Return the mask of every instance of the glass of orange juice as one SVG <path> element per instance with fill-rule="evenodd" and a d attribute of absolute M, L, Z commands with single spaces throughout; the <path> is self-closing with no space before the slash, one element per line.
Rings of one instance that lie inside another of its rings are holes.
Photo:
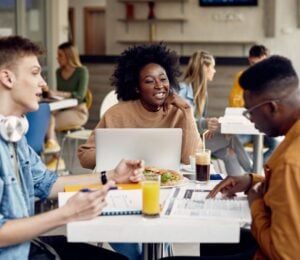
<path fill-rule="evenodd" d="M 143 181 L 142 182 L 142 190 L 143 202 L 142 211 L 144 216 L 150 216 L 152 217 L 159 216 L 160 212 L 160 203 L 159 205 L 160 199 L 160 175 L 156 174 L 146 174 Z"/>

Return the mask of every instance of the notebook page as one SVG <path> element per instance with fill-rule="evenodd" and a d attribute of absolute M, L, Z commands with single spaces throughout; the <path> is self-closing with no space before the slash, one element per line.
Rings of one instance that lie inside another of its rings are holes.
<path fill-rule="evenodd" d="M 142 214 L 142 197 L 141 188 L 136 190 L 110 190 L 106 198 L 107 206 L 102 210 L 101 215 L 121 215 L 138 214 Z M 77 192 L 63 192 L 59 194 L 59 205 L 60 207 L 66 203 L 68 199 Z"/>

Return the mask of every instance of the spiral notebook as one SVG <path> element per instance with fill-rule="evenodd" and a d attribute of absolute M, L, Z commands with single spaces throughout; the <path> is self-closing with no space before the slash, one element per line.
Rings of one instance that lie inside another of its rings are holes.
<path fill-rule="evenodd" d="M 78 185 L 70 185 L 64 186 L 64 191 L 67 192 L 74 192 L 79 191 L 83 189 L 92 189 L 90 190 L 96 189 L 100 189 L 104 186 L 103 185 L 99 183 L 100 184 L 96 184 Z M 120 190 L 130 190 L 141 189 L 141 183 L 125 183 L 123 184 L 116 184 L 117 188 Z"/>
<path fill-rule="evenodd" d="M 106 198 L 107 206 L 102 210 L 101 215 L 105 216 L 116 215 L 127 215 L 142 214 L 142 192 L 140 188 L 135 190 L 110 190 Z M 77 192 L 60 192 L 59 195 L 59 207 L 63 206 L 71 196 Z"/>

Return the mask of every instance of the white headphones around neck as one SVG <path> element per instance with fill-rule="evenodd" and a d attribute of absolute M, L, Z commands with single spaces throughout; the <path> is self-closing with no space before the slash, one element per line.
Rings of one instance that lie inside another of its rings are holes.
<path fill-rule="evenodd" d="M 14 116 L 6 116 L 0 115 L 0 134 L 3 139 L 9 142 L 17 142 L 27 133 L 29 126 L 28 119 L 24 116 L 20 117 Z"/>

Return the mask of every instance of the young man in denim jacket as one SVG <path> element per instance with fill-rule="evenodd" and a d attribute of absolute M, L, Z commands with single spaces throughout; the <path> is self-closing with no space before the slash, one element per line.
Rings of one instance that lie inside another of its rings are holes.
<path fill-rule="evenodd" d="M 40 253 L 30 240 L 50 230 L 73 221 L 86 220 L 96 217 L 106 205 L 105 198 L 109 189 L 116 183 L 131 182 L 138 182 L 141 178 L 143 162 L 139 161 L 122 160 L 114 169 L 106 172 L 107 183 L 102 189 L 91 192 L 78 192 L 62 207 L 34 216 L 34 202 L 36 196 L 42 200 L 57 197 L 58 192 L 63 191 L 65 185 L 77 183 L 83 184 L 100 183 L 100 174 L 89 174 L 58 177 L 56 173 L 48 171 L 38 156 L 28 144 L 24 135 L 28 127 L 27 119 L 23 116 L 30 111 L 34 111 L 38 109 L 42 89 L 46 84 L 41 75 L 41 67 L 38 61 L 38 56 L 42 54 L 41 49 L 29 40 L 18 36 L 0 38 L 0 173 L 0 259 L 32 259 Z M 62 259 L 75 259 L 86 259 L 89 250 L 96 259 L 127 259 L 123 256 L 107 250 L 83 244 L 68 244 L 64 239 L 55 237 L 47 241 Z"/>

